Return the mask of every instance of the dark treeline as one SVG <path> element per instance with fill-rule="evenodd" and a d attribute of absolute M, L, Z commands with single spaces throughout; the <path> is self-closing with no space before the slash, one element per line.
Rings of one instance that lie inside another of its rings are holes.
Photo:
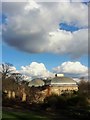
<path fill-rule="evenodd" d="M 37 90 L 38 92 L 38 88 L 34 88 L 30 90 L 30 88 L 28 86 L 27 82 L 23 81 L 22 82 L 24 86 L 25 88 L 26 86 L 28 96 L 27 101 L 23 102 L 18 99 L 4 99 L 4 96 L 3 99 L 3 106 L 7 106 L 14 107 L 17 105 L 20 107 L 21 107 L 31 110 L 29 109 L 33 110 L 38 111 L 42 110 L 40 111 L 54 112 L 55 114 L 58 113 L 59 115 L 59 112 L 66 115 L 71 117 L 75 117 L 77 119 L 87 118 L 90 117 L 90 83 L 89 81 L 85 82 L 86 81 L 80 81 L 82 82 L 78 83 L 79 89 L 78 91 L 73 91 L 73 93 L 68 93 L 64 92 L 63 94 L 59 95 L 52 94 L 51 96 L 46 97 L 42 103 L 36 103 L 35 100 L 35 96 L 36 98 L 35 94 Z M 10 85 L 14 84 L 16 87 L 12 89 L 17 89 L 17 82 L 15 82 L 15 81 L 11 79 L 13 82 L 8 83 L 7 86 L 9 83 L 9 87 L 10 89 Z M 38 96 L 38 98 L 40 98 L 41 94 L 37 94 Z M 32 93 L 30 96 L 30 92 Z M 9 80 L 9 79 L 10 78 L 6 79 Z"/>
<path fill-rule="evenodd" d="M 9 76 L 5 67 L 2 75 L 4 75 L 4 77 L 2 77 L 2 92 L 3 90 L 4 91 L 6 87 L 7 89 L 13 91 L 11 90 L 17 91 L 19 85 L 21 88 L 25 88 L 25 90 L 27 94 L 27 100 L 24 102 L 20 101 L 20 99 L 17 99 L 17 97 L 14 99 L 9 99 L 7 98 L 5 93 L 3 92 L 2 95 L 3 98 L 2 101 L 3 106 L 8 107 L 6 106 L 14 107 L 16 106 L 23 107 L 30 110 L 31 109 L 38 111 L 42 110 L 43 111 L 58 113 L 59 115 L 59 111 L 60 112 L 64 114 L 72 116 L 70 117 L 75 117 L 79 119 L 85 118 L 85 119 L 90 117 L 90 81 L 81 80 L 78 84 L 79 88 L 79 90 L 77 91 L 73 91 L 72 93 L 68 93 L 64 92 L 63 94 L 59 95 L 52 94 L 52 95 L 45 97 L 44 101 L 40 103 L 35 101 L 36 97 L 38 98 L 37 100 L 41 97 L 41 93 L 40 95 L 39 90 L 46 89 L 43 87 L 38 87 L 40 88 L 31 87 L 33 88 L 28 87 L 28 82 L 23 80 L 21 76 L 22 75 L 14 74 L 14 78 L 12 73 L 10 76 Z M 6 68 L 9 69 L 9 67 Z M 38 92 L 38 94 L 35 93 Z M 5 75 L 4 73 L 5 71 Z"/>

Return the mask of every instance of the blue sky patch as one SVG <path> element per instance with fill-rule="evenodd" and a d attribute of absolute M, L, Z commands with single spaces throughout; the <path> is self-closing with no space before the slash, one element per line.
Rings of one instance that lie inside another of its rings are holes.
<path fill-rule="evenodd" d="M 5 14 L 1 14 L 3 15 L 0 15 L 0 23 L 5 24 L 7 23 L 7 18 Z"/>
<path fill-rule="evenodd" d="M 60 23 L 60 29 L 63 30 L 69 31 L 73 32 L 79 30 L 80 28 L 73 25 L 69 25 L 65 23 Z"/>

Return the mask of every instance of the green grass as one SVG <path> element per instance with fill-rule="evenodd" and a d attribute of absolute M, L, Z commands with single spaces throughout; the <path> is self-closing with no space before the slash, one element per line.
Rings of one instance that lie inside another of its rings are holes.
<path fill-rule="evenodd" d="M 9 112 L 3 111 L 2 118 L 2 120 L 7 120 L 8 118 L 8 120 L 12 119 L 17 120 L 21 120 L 25 118 L 25 120 L 51 120 L 49 118 L 43 115 L 39 115 L 33 112 L 28 112 L 30 113 L 24 112 L 13 112 L 9 111 L 11 112 L 7 111 Z"/>

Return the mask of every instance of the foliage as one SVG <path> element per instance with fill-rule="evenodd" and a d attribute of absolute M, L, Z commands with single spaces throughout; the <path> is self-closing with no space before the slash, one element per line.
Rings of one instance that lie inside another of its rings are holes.
<path fill-rule="evenodd" d="M 81 95 L 82 93 L 82 95 L 87 97 L 90 98 L 90 81 L 89 80 L 87 81 L 82 80 L 78 85 L 79 85 L 79 89 L 78 93 Z"/>
<path fill-rule="evenodd" d="M 13 65 L 9 63 L 2 63 L 2 65 L 0 66 L 2 66 L 1 70 L 2 76 L 2 80 L 6 79 L 7 76 L 8 78 L 8 76 L 13 70 L 11 68 Z"/>
<path fill-rule="evenodd" d="M 46 97 L 44 103 L 46 106 L 46 107 L 50 107 L 54 109 L 60 109 L 67 108 L 71 106 L 76 107 L 85 107 L 89 105 L 87 99 L 87 97 L 83 95 L 78 93 L 79 92 L 75 92 L 71 93 L 72 94 L 68 93 L 70 94 L 64 93 L 61 95 L 53 95 Z"/>
<path fill-rule="evenodd" d="M 49 107 L 50 107 L 54 109 L 57 108 L 55 109 L 64 108 L 66 107 L 66 101 L 65 97 L 56 95 L 52 94 L 54 95 L 49 96 L 45 98 L 44 102 L 48 108 Z"/>
<path fill-rule="evenodd" d="M 18 85 L 15 80 L 14 78 L 9 77 L 4 80 L 2 80 L 2 90 L 4 91 L 5 90 L 9 90 L 14 91 L 12 90 L 17 90 L 18 86 Z"/>

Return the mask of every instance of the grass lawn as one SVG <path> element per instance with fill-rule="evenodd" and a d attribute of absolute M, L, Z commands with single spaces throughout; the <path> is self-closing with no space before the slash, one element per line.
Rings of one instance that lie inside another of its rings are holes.
<path fill-rule="evenodd" d="M 21 119 L 30 120 L 58 120 L 56 119 L 61 120 L 67 120 L 68 119 L 65 115 L 53 113 L 51 112 L 47 112 L 47 113 L 40 111 L 42 112 L 38 111 L 34 112 L 36 111 L 32 111 L 28 110 L 28 111 L 24 109 L 19 109 L 21 110 L 15 109 L 8 109 L 8 107 L 6 107 L 3 109 L 2 116 L 2 120 L 11 120 L 9 119 L 13 120 L 11 119 L 18 120 L 23 120 Z M 69 120 L 71 120 L 70 118 Z"/>
<path fill-rule="evenodd" d="M 18 108 L 20 109 L 17 108 L 5 107 L 2 112 L 2 120 L 11 120 L 9 119 L 13 120 L 12 119 L 16 120 L 20 120 L 24 119 L 27 120 L 69 120 L 67 119 L 72 120 L 77 120 L 88 119 L 90 116 L 90 107 L 88 107 L 88 108 L 84 110 L 85 109 L 79 109 L 81 108 L 77 109 L 72 107 L 70 108 L 61 110 L 57 112 L 49 112 L 51 111 L 47 112 L 38 110 L 39 111 L 28 110 L 24 108 L 22 109 Z"/>
<path fill-rule="evenodd" d="M 6 119 L 11 120 L 9 119 L 20 120 L 24 119 L 27 120 L 50 120 L 50 118 L 46 117 L 43 115 L 39 115 L 33 112 L 18 112 L 14 111 L 16 112 L 12 111 L 13 112 L 9 111 L 5 112 L 7 111 L 3 111 L 2 118 L 2 120 L 8 120 Z"/>

